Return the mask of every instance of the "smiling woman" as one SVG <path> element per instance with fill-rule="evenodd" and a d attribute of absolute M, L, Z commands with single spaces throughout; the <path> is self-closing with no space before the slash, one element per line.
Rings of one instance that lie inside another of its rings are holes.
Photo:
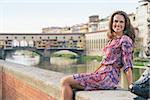
<path fill-rule="evenodd" d="M 105 56 L 102 60 L 100 65 L 99 66 L 94 72 L 88 73 L 83 73 L 70 75 L 63 78 L 62 78 L 61 82 L 62 88 L 62 100 L 72 100 L 72 94 L 73 96 L 72 88 L 87 90 L 100 90 L 107 89 L 105 90 L 116 89 L 118 86 L 120 73 L 121 73 L 120 69 L 122 68 L 123 69 L 126 76 L 127 82 L 128 82 L 128 86 L 133 82 L 132 75 L 132 71 L 133 67 L 132 62 L 132 54 L 135 36 L 135 33 L 129 19 L 128 15 L 123 11 L 115 11 L 111 16 L 109 22 L 108 38 L 109 40 L 108 44 L 105 46 L 103 50 L 105 54 Z"/>

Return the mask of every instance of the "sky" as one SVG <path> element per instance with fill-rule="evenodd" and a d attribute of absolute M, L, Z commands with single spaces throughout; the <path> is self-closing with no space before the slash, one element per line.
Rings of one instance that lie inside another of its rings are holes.
<path fill-rule="evenodd" d="M 106 17 L 111 15 L 114 11 L 118 10 L 122 10 L 128 13 L 128 14 L 136 11 L 136 7 L 138 7 L 138 0 L 0 0 L 0 33 L 41 33 L 43 28 L 54 26 L 62 27 L 76 25 L 76 24 L 87 23 L 89 19 L 88 20 L 89 16 L 94 15 L 99 15 L 99 18 L 106 18 Z"/>

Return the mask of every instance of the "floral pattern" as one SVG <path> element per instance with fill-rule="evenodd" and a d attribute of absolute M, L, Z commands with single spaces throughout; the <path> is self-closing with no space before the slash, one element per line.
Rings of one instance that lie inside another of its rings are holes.
<path fill-rule="evenodd" d="M 85 90 L 89 90 L 106 89 L 115 89 L 117 86 L 119 82 L 120 70 L 122 67 L 125 73 L 128 69 L 128 68 L 132 68 L 132 58 L 133 44 L 131 38 L 125 35 L 124 35 L 120 37 L 112 40 L 105 46 L 103 50 L 105 54 L 105 56 L 102 61 L 101 63 L 102 65 L 96 72 L 88 73 L 73 74 L 73 78 L 78 81 L 79 84 L 83 86 Z"/>

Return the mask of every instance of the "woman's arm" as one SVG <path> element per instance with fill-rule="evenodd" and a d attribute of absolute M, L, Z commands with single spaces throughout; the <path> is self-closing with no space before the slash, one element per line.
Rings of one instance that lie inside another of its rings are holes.
<path fill-rule="evenodd" d="M 124 73 L 125 73 L 128 84 L 128 86 L 132 84 L 133 80 L 132 77 L 132 73 L 133 63 L 132 65 L 133 61 L 132 63 L 132 57 L 133 53 L 132 55 L 133 51 L 132 53 L 133 49 L 133 45 L 131 41 L 132 41 L 128 36 L 124 36 L 122 39 L 122 61 Z"/>
<path fill-rule="evenodd" d="M 130 84 L 131 85 L 133 81 L 132 74 L 132 70 L 133 69 L 129 68 L 128 69 L 125 73 L 126 78 L 128 83 L 128 88 Z"/>

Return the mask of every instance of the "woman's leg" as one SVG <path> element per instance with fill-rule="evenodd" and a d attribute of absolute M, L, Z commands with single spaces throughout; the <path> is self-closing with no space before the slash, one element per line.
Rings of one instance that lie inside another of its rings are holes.
<path fill-rule="evenodd" d="M 84 89 L 83 88 L 81 85 L 80 86 L 76 80 L 75 81 L 72 75 L 68 75 L 70 76 L 67 76 L 61 79 L 61 90 L 62 94 L 61 94 L 62 96 L 62 100 L 72 100 L 72 94 L 73 96 L 72 88 Z"/>

